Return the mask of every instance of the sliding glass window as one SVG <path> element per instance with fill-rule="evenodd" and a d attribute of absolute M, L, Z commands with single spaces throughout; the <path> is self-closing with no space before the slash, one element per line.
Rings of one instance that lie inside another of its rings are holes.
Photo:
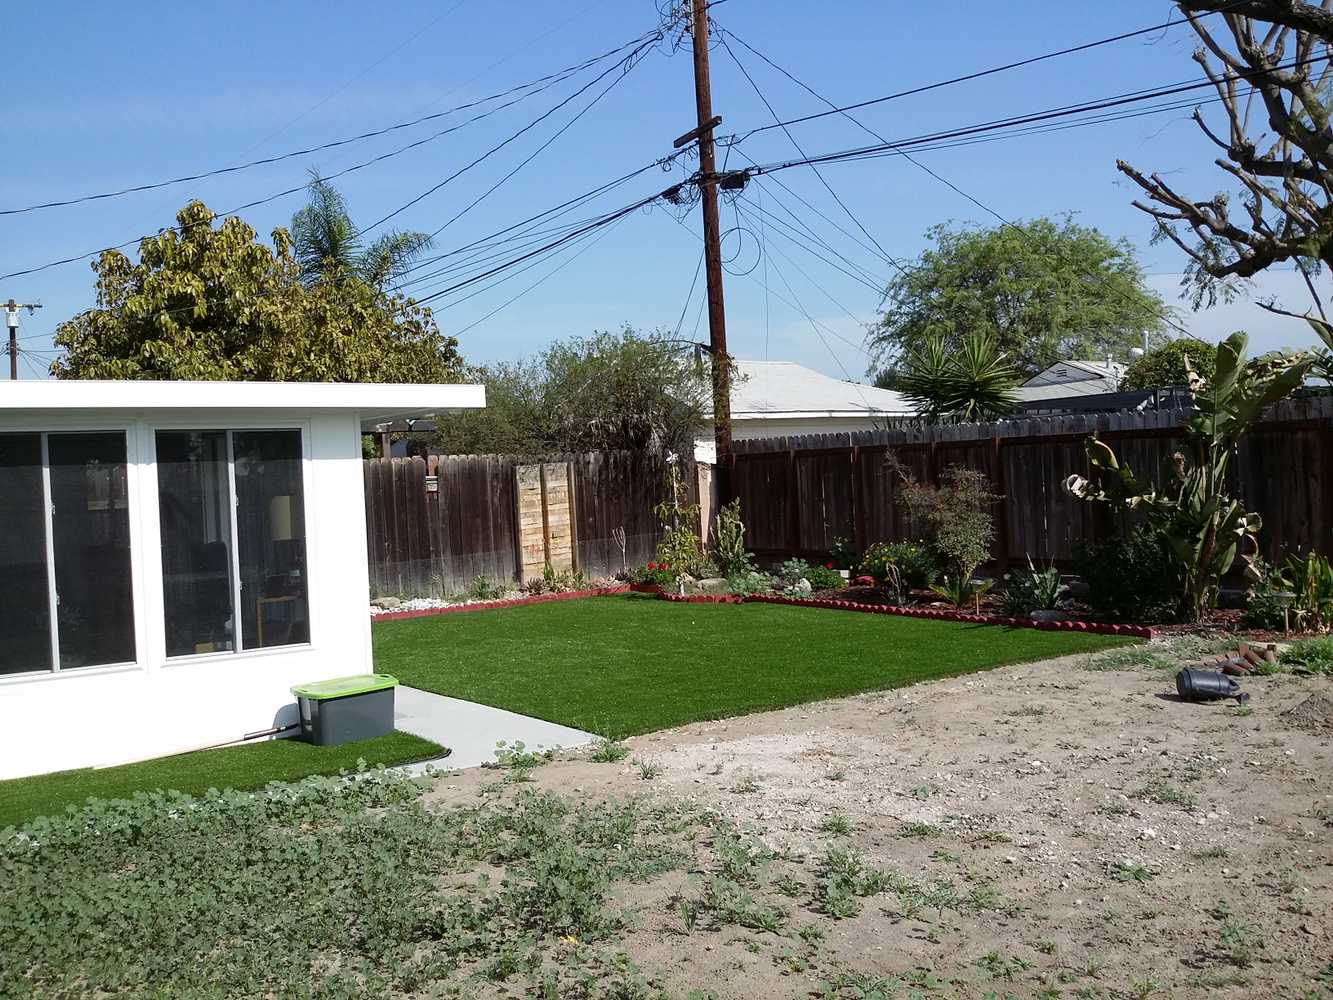
<path fill-rule="evenodd" d="M 6 543 L 0 550 L 0 674 L 133 663 L 136 655 L 127 482 L 126 438 L 123 432 L 0 434 L 0 522 L 5 525 Z"/>
<path fill-rule="evenodd" d="M 301 431 L 294 430 L 159 431 L 156 436 L 167 656 L 247 650 L 309 642 Z"/>

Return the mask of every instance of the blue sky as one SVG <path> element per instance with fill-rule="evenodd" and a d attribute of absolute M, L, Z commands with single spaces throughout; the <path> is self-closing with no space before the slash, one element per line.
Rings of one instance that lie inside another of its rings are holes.
<path fill-rule="evenodd" d="M 0 162 L 0 209 L 103 191 L 286 152 L 450 108 L 580 61 L 649 31 L 659 19 L 653 2 L 320 2 L 94 5 L 57 0 L 7 10 L 6 155 Z M 716 21 L 831 99 L 849 103 L 1166 20 L 1175 8 L 1159 0 L 1097 5 L 1035 0 L 1019 4 L 797 3 L 728 0 L 714 10 Z M 1223 183 L 1210 149 L 1183 110 L 1165 115 L 917 155 L 930 168 L 1011 219 L 1064 212 L 1138 246 L 1151 282 L 1174 302 L 1183 256 L 1171 246 L 1150 246 L 1148 219 L 1129 205 L 1134 192 L 1115 169 L 1116 157 L 1170 175 L 1178 190 L 1209 195 Z M 659 207 L 630 215 L 598 240 L 435 314 L 446 333 L 472 325 L 560 264 L 562 270 L 460 336 L 469 360 L 513 359 L 554 339 L 617 326 L 676 327 L 699 259 L 697 210 L 679 222 Z M 438 250 L 464 245 L 662 156 L 695 117 L 689 52 L 658 48 L 533 162 L 444 232 Z M 1163 33 L 883 104 L 857 114 L 890 140 L 1194 78 L 1193 33 L 1180 25 Z M 768 295 L 762 267 L 726 280 L 731 352 L 743 358 L 799 361 L 832 375 L 862 377 L 861 324 L 875 316 L 877 293 L 768 233 Z M 329 174 L 453 124 L 452 118 L 330 152 L 126 197 L 0 219 L 0 274 L 155 232 L 192 196 L 221 211 L 299 184 L 310 166 Z M 924 249 L 923 232 L 936 222 L 991 222 L 981 210 L 900 157 L 823 167 L 825 178 L 889 255 L 908 260 Z M 590 80 L 601 67 L 485 120 L 336 181 L 363 226 L 423 192 Z M 55 325 L 93 302 L 93 275 L 84 261 L 0 282 L 0 297 L 43 302 L 43 310 L 22 322 L 25 349 L 48 352 Z M 529 154 L 583 105 L 581 100 L 396 218 L 394 226 L 433 231 Z M 1306 345 L 1312 338 L 1300 322 L 1270 316 L 1248 300 L 1180 318 L 1194 334 L 1211 339 L 1246 328 L 1256 349 Z M 724 50 L 714 50 L 714 102 L 727 134 L 772 120 Z M 747 193 L 777 213 L 773 198 L 785 200 L 843 253 L 885 280 L 891 269 L 766 180 Z M 784 119 L 820 110 L 823 106 L 738 47 L 736 51 Z M 808 153 L 842 149 L 872 140 L 836 116 L 794 128 Z M 866 243 L 812 173 L 803 167 L 778 175 L 793 191 Z M 679 178 L 652 170 L 578 213 L 589 215 L 626 204 Z M 262 235 L 287 222 L 303 200 L 295 194 L 240 214 Z M 1266 275 L 1255 290 L 1302 311 L 1308 302 L 1295 274 Z M 795 154 L 782 132 L 771 129 L 737 147 L 761 163 Z M 728 237 L 737 270 L 757 261 L 756 238 L 745 231 Z M 700 292 L 695 290 L 682 335 L 692 337 Z M 756 227 L 724 205 L 724 226 Z M 804 312 L 829 329 L 821 342 Z"/>

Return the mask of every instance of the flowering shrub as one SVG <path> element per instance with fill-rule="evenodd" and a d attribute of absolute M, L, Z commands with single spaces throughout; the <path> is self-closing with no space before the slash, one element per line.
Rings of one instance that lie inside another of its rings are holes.
<path fill-rule="evenodd" d="M 677 575 L 667 562 L 650 561 L 643 570 L 638 571 L 636 582 L 661 586 L 673 586 L 676 581 Z"/>
<path fill-rule="evenodd" d="M 938 579 L 939 569 L 935 556 L 927 546 L 916 542 L 883 542 L 871 546 L 862 558 L 861 565 L 862 572 L 871 576 L 880 584 L 885 584 L 896 578 L 906 590 L 925 590 Z"/>

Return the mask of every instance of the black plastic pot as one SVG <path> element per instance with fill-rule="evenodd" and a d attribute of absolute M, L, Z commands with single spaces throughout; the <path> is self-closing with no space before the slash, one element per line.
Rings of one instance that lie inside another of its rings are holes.
<path fill-rule="evenodd" d="M 1177 692 L 1182 699 L 1196 702 L 1235 699 L 1240 703 L 1248 701 L 1249 695 L 1241 691 L 1239 683 L 1220 672 L 1191 668 L 1181 670 L 1176 676 Z"/>

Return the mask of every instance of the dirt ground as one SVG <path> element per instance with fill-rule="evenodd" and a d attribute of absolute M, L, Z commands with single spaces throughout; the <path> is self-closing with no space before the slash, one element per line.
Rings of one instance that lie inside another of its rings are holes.
<path fill-rule="evenodd" d="M 1096 658 L 1067 658 L 715 723 L 702 723 L 627 741 L 631 756 L 615 763 L 594 763 L 586 752 L 564 755 L 532 772 L 532 787 L 583 800 L 645 796 L 656 802 L 688 800 L 734 822 L 772 851 L 751 891 L 756 905 L 780 908 L 788 917 L 781 933 L 726 922 L 693 924 L 689 901 L 710 878 L 709 863 L 624 889 L 622 902 L 635 915 L 629 933 L 617 944 L 672 997 L 769 997 L 1147 998 L 1242 997 L 1333 998 L 1333 686 L 1328 679 L 1285 675 L 1245 679 L 1251 703 L 1186 704 L 1175 699 L 1171 670 L 1134 663 L 1137 653 L 1114 651 Z M 888 877 L 840 919 L 808 901 L 827 850 L 850 847 Z M 441 805 L 474 801 L 496 772 L 480 770 L 441 777 L 430 798 Z"/>

